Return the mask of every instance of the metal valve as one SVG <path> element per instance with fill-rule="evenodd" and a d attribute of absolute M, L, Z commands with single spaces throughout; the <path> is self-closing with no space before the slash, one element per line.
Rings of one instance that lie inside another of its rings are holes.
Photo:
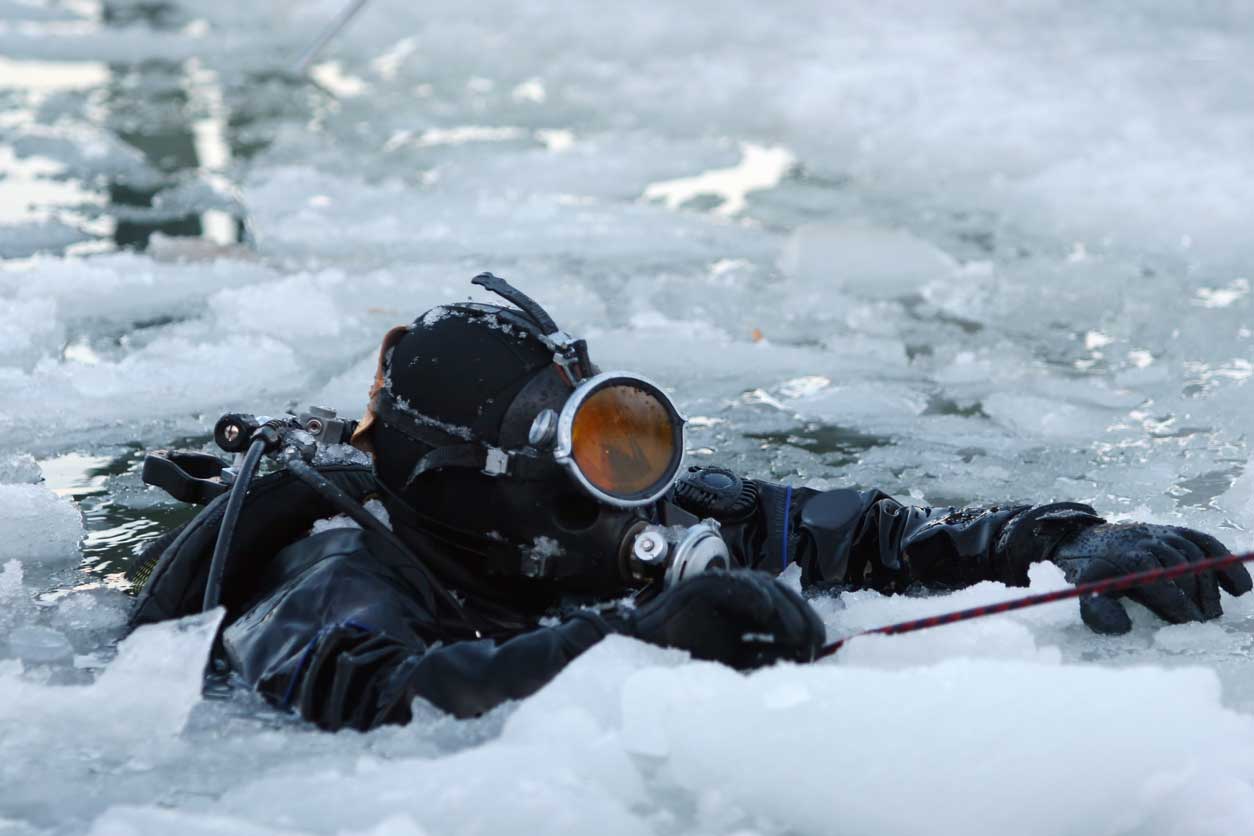
<path fill-rule="evenodd" d="M 301 428 L 310 434 L 319 445 L 327 445 L 347 443 L 355 430 L 357 422 L 338 418 L 335 409 L 311 405 L 307 411 L 299 414 L 296 419 Z"/>
<path fill-rule="evenodd" d="M 731 564 L 729 552 L 720 532 L 719 524 L 712 518 L 687 527 L 673 526 L 646 525 L 635 531 L 630 550 L 632 574 L 641 579 L 661 578 L 665 587 L 669 588 L 688 578 L 705 571 L 729 569 Z"/>

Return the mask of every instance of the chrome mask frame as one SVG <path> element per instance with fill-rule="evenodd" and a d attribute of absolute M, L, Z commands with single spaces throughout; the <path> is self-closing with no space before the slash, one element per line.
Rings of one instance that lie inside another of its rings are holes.
<path fill-rule="evenodd" d="M 685 427 L 687 420 L 663 389 L 652 381 L 640 375 L 625 371 L 608 371 L 580 381 L 562 408 L 558 416 L 553 456 L 555 461 L 574 478 L 577 483 L 592 496 L 604 503 L 621 508 L 639 507 L 653 503 L 666 494 L 682 473 L 685 454 Z M 606 386 L 618 382 L 643 390 L 656 398 L 671 416 L 675 427 L 674 431 L 677 454 L 672 472 L 647 493 L 634 497 L 616 496 L 597 487 L 583 473 L 573 455 L 573 426 L 575 417 L 582 404 L 593 394 Z"/>

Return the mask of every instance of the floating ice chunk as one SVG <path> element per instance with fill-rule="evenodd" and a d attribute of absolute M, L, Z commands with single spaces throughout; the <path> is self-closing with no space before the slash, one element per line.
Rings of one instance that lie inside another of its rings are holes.
<path fill-rule="evenodd" d="M 1121 387 L 1138 387 L 1143 388 L 1159 384 L 1167 383 L 1172 377 L 1172 372 L 1165 366 L 1161 364 L 1153 364 L 1152 356 L 1147 352 L 1132 351 L 1128 353 L 1128 359 L 1129 367 L 1118 372 L 1113 379 L 1114 384 Z"/>
<path fill-rule="evenodd" d="M 21 0 L 0 0 L 0 12 L 9 23 L 20 21 L 73 21 L 79 18 L 69 9 L 50 7 L 28 3 Z M 12 62 L 7 61 L 0 65 L 7 70 L 12 70 Z M 99 84 L 108 77 L 103 74 L 93 80 Z M 32 85 L 46 83 L 42 78 L 30 82 Z"/>
<path fill-rule="evenodd" d="M 586 710 L 580 719 L 570 715 L 553 718 L 563 732 L 537 741 L 517 742 L 506 738 L 439 758 L 398 758 L 389 760 L 386 769 L 348 769 L 337 765 L 316 770 L 293 769 L 271 774 L 227 792 L 222 799 L 223 807 L 252 821 L 326 832 L 329 826 L 357 830 L 377 827 L 389 818 L 407 817 L 433 833 L 531 833 L 564 834 L 610 833 L 625 836 L 653 832 L 632 810 L 633 805 L 646 803 L 648 797 L 632 791 L 641 781 L 633 765 L 602 728 L 589 724 Z M 586 736 L 590 733 L 602 733 L 605 745 Z M 300 803 L 275 804 L 277 798 Z M 610 762 L 598 760 L 608 754 Z"/>
<path fill-rule="evenodd" d="M 527 135 L 523 129 L 513 126 L 464 125 L 448 128 L 434 128 L 423 131 L 415 142 L 418 147 L 431 147 L 443 145 L 458 145 L 474 142 L 500 142 L 521 139 Z"/>
<path fill-rule="evenodd" d="M 1227 509 L 1239 519 L 1248 520 L 1254 519 L 1254 461 L 1247 463 L 1242 475 L 1235 480 L 1227 491 L 1220 499 L 1220 504 Z"/>
<path fill-rule="evenodd" d="M 1040 636 L 1046 629 L 1056 636 L 1062 629 L 1079 624 L 1078 606 L 1072 601 L 1061 602 L 898 636 L 871 635 L 853 639 L 834 658 L 836 664 L 887 669 L 897 669 L 929 665 L 946 658 L 974 658 L 1028 661 L 1057 665 L 1061 657 L 1057 647 L 1040 645 Z M 847 636 L 887 625 L 1059 589 L 1067 587 L 1062 571 L 1050 563 L 1036 563 L 1029 568 L 1030 590 L 987 581 L 944 596 L 921 597 L 883 596 L 871 590 L 842 594 L 843 609 L 832 610 L 824 604 L 831 599 L 818 598 L 814 602 L 833 636 Z"/>
<path fill-rule="evenodd" d="M 176 833 L 182 836 L 304 836 L 301 831 L 264 827 L 236 817 L 154 807 L 121 805 L 108 810 L 97 818 L 88 832 L 88 836 L 168 836 Z M 403 829 L 396 833 L 407 835 Z"/>
<path fill-rule="evenodd" d="M 371 88 L 364 79 L 345 72 L 342 64 L 338 61 L 329 61 L 313 65 L 309 71 L 310 76 L 321 86 L 338 98 L 351 98 L 361 95 Z"/>
<path fill-rule="evenodd" d="M 368 402 L 368 394 L 378 364 L 378 348 L 376 347 L 345 371 L 333 377 L 314 394 L 310 396 L 309 402 L 326 405 L 335 409 L 341 416 L 358 416 L 363 413 Z"/>
<path fill-rule="evenodd" d="M 712 245 L 727 256 L 742 256 L 765 246 L 759 233 L 735 223 L 708 229 L 709 220 L 692 212 L 678 216 L 658 206 L 572 200 L 568 191 L 582 190 L 583 181 L 566 173 L 563 183 L 539 176 L 532 169 L 548 160 L 553 167 L 580 154 L 556 154 L 530 145 L 508 164 L 497 163 L 501 174 L 514 184 L 509 192 L 501 192 L 495 171 L 458 171 L 459 182 L 450 182 L 451 174 L 421 190 L 391 177 L 368 181 L 336 176 L 304 166 L 263 169 L 246 191 L 251 224 L 267 251 L 343 262 L 359 270 L 362 252 L 373 252 L 388 259 L 430 264 L 433 259 L 468 258 L 481 266 L 484 252 L 499 262 L 517 257 L 550 257 L 557 252 L 596 252 L 598 260 L 638 253 L 638 242 L 645 240 L 658 259 L 681 254 L 692 259 L 707 259 Z M 332 202 L 323 208 L 306 203 L 311 195 L 326 195 Z M 598 167 L 588 171 L 589 179 L 610 181 Z M 535 183 L 522 190 L 517 179 L 520 171 Z M 433 301 L 445 301 L 464 287 L 462 283 Z M 439 210 L 432 212 L 432 193 L 440 193 Z M 552 311 L 564 324 L 570 321 L 557 310 Z M 528 293 L 541 295 L 545 292 L 529 286 Z M 630 219 L 630 227 L 624 227 L 624 211 Z M 411 277 L 405 284 L 419 290 Z M 378 207 L 386 205 L 390 211 L 381 214 Z"/>
<path fill-rule="evenodd" d="M 14 293 L 17 299 L 32 302 L 54 298 L 59 315 L 69 324 L 83 320 L 120 322 L 129 327 L 144 319 L 198 314 L 204 299 L 224 289 L 265 282 L 278 277 L 271 268 L 247 260 L 233 259 L 164 264 L 134 253 L 115 253 L 84 259 L 41 257 L 0 269 L 0 289 Z"/>
<path fill-rule="evenodd" d="M 12 607 L 14 603 L 23 592 L 23 571 L 21 562 L 15 559 L 10 559 L 0 567 L 0 604 L 7 608 Z"/>
<path fill-rule="evenodd" d="M 0 227 L 0 258 L 17 258 L 44 252 L 54 252 L 62 250 L 71 245 L 85 240 L 89 240 L 92 236 L 64 223 L 57 221 L 35 222 L 8 224 Z"/>
<path fill-rule="evenodd" d="M 1246 651 L 1254 641 L 1254 637 L 1244 632 L 1231 632 L 1217 623 L 1169 625 L 1158 629 L 1154 634 L 1154 644 L 1164 650 L 1177 653 L 1197 653 L 1214 654 L 1226 652 L 1235 653 Z"/>
<path fill-rule="evenodd" d="M 794 562 L 789 565 L 783 572 L 776 576 L 776 581 L 800 594 L 802 591 L 801 581 L 802 573 L 800 565 Z"/>
<path fill-rule="evenodd" d="M 44 478 L 34 457 L 28 454 L 17 454 L 8 456 L 0 456 L 0 484 L 36 484 Z"/>
<path fill-rule="evenodd" d="M 82 670 L 94 670 L 104 668 L 108 661 L 100 654 L 76 654 L 73 658 L 73 664 L 74 668 Z"/>
<path fill-rule="evenodd" d="M 778 389 L 781 396 L 785 398 L 803 398 L 815 394 L 831 385 L 832 381 L 826 377 L 818 375 L 809 375 L 791 379 L 779 384 Z"/>
<path fill-rule="evenodd" d="M 101 711 L 112 716 L 96 721 L 122 734 L 173 735 L 181 730 L 193 706 L 199 701 L 203 685 L 204 670 L 224 612 L 219 608 L 209 612 L 172 621 L 140 627 L 119 645 L 117 656 L 92 686 L 93 703 L 102 707 Z"/>
<path fill-rule="evenodd" d="M 898 636 L 872 635 L 853 639 L 837 653 L 837 663 L 844 665 L 884 669 L 901 669 L 933 664 L 942 659 L 957 658 L 974 658 L 1030 661 L 1047 664 L 1058 664 L 1062 659 L 1057 647 L 1038 647 L 1033 632 L 1027 627 L 1008 619 L 988 618 Z"/>
<path fill-rule="evenodd" d="M 384 81 L 391 81 L 395 79 L 404 61 L 417 50 L 417 40 L 412 37 L 405 37 L 393 44 L 371 62 L 371 67 Z"/>
<path fill-rule="evenodd" d="M 121 601 L 117 601 L 115 606 L 105 597 L 89 591 L 73 593 L 60 599 L 52 615 L 52 621 L 55 625 L 71 631 L 106 631 L 119 629 L 125 624 L 127 616 L 125 606 Z M 119 593 L 115 593 L 120 598 L 124 597 Z"/>
<path fill-rule="evenodd" d="M 544 102 L 548 96 L 542 79 L 533 77 L 515 86 L 511 92 L 511 98 L 517 101 L 525 101 L 539 104 Z"/>
<path fill-rule="evenodd" d="M 316 277 L 304 273 L 277 281 L 242 289 L 225 290 L 210 297 L 209 305 L 227 332 L 260 333 L 274 335 L 286 340 L 314 337 L 332 337 L 339 334 L 344 316 L 327 290 L 343 282 L 343 273 L 329 272 Z"/>
<path fill-rule="evenodd" d="M 979 353 L 963 350 L 955 353 L 948 364 L 934 373 L 933 377 L 939 383 L 955 385 L 971 384 L 989 380 L 994 370 L 994 359 L 986 352 Z"/>
<path fill-rule="evenodd" d="M 1084 346 L 1086 350 L 1093 351 L 1109 345 L 1115 341 L 1113 337 L 1096 330 L 1090 330 L 1084 334 Z"/>
<path fill-rule="evenodd" d="M 767 147 L 744 142 L 741 147 L 742 158 L 736 166 L 708 171 L 697 175 L 652 183 L 647 186 L 643 194 L 644 200 L 662 200 L 669 209 L 676 209 L 696 198 L 707 195 L 719 197 L 721 201 L 714 210 L 716 215 L 731 216 L 744 210 L 748 193 L 774 188 L 795 163 L 796 157 L 784 147 Z"/>
<path fill-rule="evenodd" d="M 1027 436 L 1057 439 L 1093 440 L 1102 435 L 1113 418 L 1112 413 L 1094 408 L 1033 395 L 1008 392 L 997 392 L 983 400 L 983 410 L 993 419 Z"/>
<path fill-rule="evenodd" d="M 1249 294 L 1250 290 L 1250 283 L 1248 279 L 1238 278 L 1223 288 L 1199 288 L 1196 292 L 1195 304 L 1208 308 L 1222 308 L 1230 306 L 1236 301 Z"/>
<path fill-rule="evenodd" d="M 928 282 L 952 274 L 958 265 L 950 256 L 932 244 L 905 231 L 880 227 L 860 222 L 834 224 L 813 224 L 800 227 L 793 233 L 780 256 L 779 265 L 786 274 L 802 281 L 822 283 L 826 287 L 874 298 L 892 298 L 915 292 Z"/>
<path fill-rule="evenodd" d="M 838 614 L 834 622 L 844 636 L 901 621 L 918 619 L 957 610 L 1003 602 L 1026 595 L 1054 591 L 1068 587 L 1062 570 L 1050 563 L 1042 562 L 1029 566 L 1030 588 L 1025 589 L 988 581 L 943 595 L 919 597 L 907 596 L 886 596 L 871 590 L 844 593 L 839 597 L 845 606 Z M 995 616 L 993 620 L 1012 620 L 1033 627 L 1058 627 L 1079 623 L 1078 608 L 1074 601 L 1062 601 Z M 952 625 L 924 632 L 935 635 L 949 629 Z"/>
<path fill-rule="evenodd" d="M 544 145 L 549 152 L 558 153 L 567 151 L 573 147 L 576 141 L 576 136 L 573 132 L 563 129 L 544 129 L 534 131 L 535 139 Z"/>
<path fill-rule="evenodd" d="M 0 637 L 19 625 L 30 621 L 35 615 L 35 608 L 30 595 L 23 583 L 23 570 L 21 562 L 13 558 L 0 566 Z"/>
<path fill-rule="evenodd" d="M 213 343 L 195 342 L 179 337 L 160 337 L 116 361 L 101 360 L 97 365 L 63 364 L 42 360 L 30 374 L 0 367 L 0 426 L 15 434 L 20 443 L 33 437 L 45 438 L 55 431 L 91 430 L 118 433 L 134 431 L 116 426 L 125 421 L 148 421 L 169 417 L 183 418 L 195 412 L 208 413 L 238 405 L 240 397 L 256 397 L 296 391 L 308 372 L 289 345 L 265 336 L 232 335 Z M 12 409 L 15 404 L 23 405 L 20 411 Z"/>
<path fill-rule="evenodd" d="M 897 383 L 878 382 L 825 387 L 788 401 L 789 408 L 810 417 L 837 422 L 855 422 L 877 424 L 892 418 L 912 418 L 921 414 L 927 407 L 927 397 L 914 387 Z"/>
<path fill-rule="evenodd" d="M 8 300 L 0 298 L 0 363 L 10 365 L 28 365 L 41 356 L 55 351 L 63 341 L 64 331 L 57 317 L 57 304 L 53 299 Z"/>
<path fill-rule="evenodd" d="M 0 561 L 13 559 L 43 563 L 62 563 L 77 560 L 79 555 L 78 547 L 84 532 L 81 513 L 71 500 L 60 497 L 42 485 L 5 485 L 0 485 L 0 531 L 4 531 L 4 537 L 0 539 Z"/>
<path fill-rule="evenodd" d="M 35 625 L 26 625 L 13 630 L 9 635 L 8 641 L 10 653 L 28 663 L 50 663 L 70 659 L 73 654 L 73 647 L 65 635 L 51 628 Z"/>
<path fill-rule="evenodd" d="M 771 710 L 784 711 L 794 708 L 812 699 L 812 694 L 803 684 L 796 682 L 786 682 L 776 689 L 764 695 L 763 707 Z"/>
<path fill-rule="evenodd" d="M 76 747 L 113 749 L 117 743 L 130 747 L 159 738 L 167 738 L 181 731 L 191 710 L 200 700 L 205 663 L 223 613 L 220 609 L 213 612 L 140 628 L 118 646 L 118 655 L 93 684 L 79 687 L 48 687 L 23 679 L 20 666 L 0 668 L 0 740 L 17 749 L 35 745 L 47 728 L 56 728 L 59 739 Z"/>
<path fill-rule="evenodd" d="M 196 238 L 164 235 L 160 233 L 154 233 L 150 238 L 146 253 L 157 262 L 182 264 L 189 263 L 212 263 L 220 260 L 224 262 L 240 264 L 256 257 L 256 253 L 242 245 L 234 243 L 222 243 L 204 238 Z"/>
<path fill-rule="evenodd" d="M 345 830 L 340 832 L 339 836 L 427 836 L 428 831 L 419 826 L 412 817 L 401 815 L 389 817 L 381 821 L 374 827 L 367 830 Z"/>
<path fill-rule="evenodd" d="M 1136 832 L 1193 792 L 1207 790 L 1210 772 L 1179 773 L 1201 750 L 1225 763 L 1240 756 L 1227 742 L 1233 735 L 1245 740 L 1253 730 L 1250 721 L 1220 707 L 1218 682 L 1210 670 L 1123 670 L 1007 662 L 949 660 L 932 667 L 899 672 L 777 666 L 743 678 L 715 666 L 692 665 L 644 672 L 627 684 L 625 736 L 646 735 L 668 755 L 667 775 L 693 793 L 719 788 L 786 831 L 827 832 L 836 821 L 843 832 L 878 834 L 913 832 L 977 834 L 1087 832 Z M 916 775 L 946 775 L 945 781 L 911 781 L 895 790 L 894 804 L 885 805 L 874 790 L 905 762 Z M 791 708 L 785 721 L 773 707 L 779 692 L 803 678 L 811 698 Z M 997 787 L 997 803 L 981 804 L 974 815 L 969 794 L 954 795 L 954 787 Z M 744 769 L 745 764 L 789 764 L 787 780 L 764 780 L 762 771 Z M 1101 770 L 1075 768 L 1100 751 Z M 1160 782 L 1175 775 L 1180 783 L 1168 792 Z M 728 723 L 754 734 L 727 734 Z"/>
<path fill-rule="evenodd" d="M 651 339 L 655 333 L 666 333 L 703 340 L 714 343 L 726 343 L 729 338 L 726 332 L 709 322 L 696 318 L 685 319 L 671 317 L 655 309 L 643 309 L 632 314 L 629 321 L 632 328 L 647 335 Z"/>
<path fill-rule="evenodd" d="M 506 722 L 502 737 L 517 742 L 543 741 L 561 733 L 559 726 L 571 727 L 574 722 L 594 723 L 593 729 L 582 733 L 599 748 L 609 741 L 629 752 L 651 754 L 647 740 L 630 741 L 608 737 L 606 731 L 621 729 L 625 713 L 632 707 L 622 699 L 624 686 L 645 671 L 685 664 L 691 660 L 688 654 L 678 650 L 661 648 L 621 636 L 610 636 L 588 650 L 562 671 L 561 676 L 519 706 Z M 626 779 L 619 778 L 620 785 L 633 801 L 643 796 L 644 789 L 633 774 Z M 600 751 L 595 757 L 601 764 L 602 775 L 614 770 L 614 754 Z"/>

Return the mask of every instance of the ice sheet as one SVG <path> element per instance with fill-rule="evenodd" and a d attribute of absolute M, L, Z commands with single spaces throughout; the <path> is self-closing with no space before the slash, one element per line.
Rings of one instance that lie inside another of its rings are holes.
<path fill-rule="evenodd" d="M 57 495 L 43 485 L 13 484 L 0 484 L 0 524 L 6 534 L 0 542 L 0 560 L 6 561 L 14 559 L 35 563 L 60 563 L 77 561 L 83 532 L 82 518 L 78 509 L 74 503 Z"/>
<path fill-rule="evenodd" d="M 178 511 L 137 479 L 141 448 L 200 445 L 222 410 L 268 413 L 311 402 L 361 414 L 383 332 L 446 300 L 489 299 L 467 280 L 490 268 L 542 302 L 566 330 L 587 337 L 600 367 L 636 369 L 672 389 L 689 422 L 689 458 L 799 485 L 878 487 L 913 502 L 1084 500 L 1109 517 L 1195 525 L 1238 549 L 1254 548 L 1251 238 L 1254 49 L 1249 16 L 1239 4 L 893 2 L 640 4 L 372 2 L 318 60 L 320 87 L 290 76 L 291 64 L 344 2 L 0 3 L 0 247 L 0 487 L 0 828 L 38 834 L 297 833 L 998 833 L 1225 834 L 1245 832 L 1254 809 L 1254 599 L 1224 599 L 1225 617 L 1205 625 L 1163 626 L 1135 605 L 1128 637 L 1094 638 L 1068 603 L 909 636 L 856 639 L 833 662 L 743 676 L 619 638 L 597 647 L 531 700 L 461 723 L 420 705 L 412 727 L 324 736 L 243 697 L 197 697 L 209 622 L 121 637 L 126 601 L 116 569 Z M 994 583 L 928 599 L 859 594 L 814 601 L 833 635 L 1019 595 Z M 73 484 L 41 483 L 36 459 L 80 454 L 94 465 Z M 83 536 L 116 544 L 109 561 L 80 563 Z M 1059 587 L 1059 571 L 1035 568 L 1033 592 Z"/>

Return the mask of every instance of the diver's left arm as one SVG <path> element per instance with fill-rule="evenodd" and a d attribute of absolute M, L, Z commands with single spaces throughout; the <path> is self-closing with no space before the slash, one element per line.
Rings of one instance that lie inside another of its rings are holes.
<path fill-rule="evenodd" d="M 691 486 L 714 468 L 692 471 L 675 491 L 676 500 L 695 514 L 721 519 L 724 537 L 740 562 L 776 573 L 793 563 L 801 565 L 803 586 L 870 587 L 890 593 L 917 584 L 933 588 L 958 588 L 989 579 L 1023 587 L 1030 564 L 1047 560 L 1061 566 L 1071 582 L 1091 581 L 1157 566 L 1168 566 L 1228 553 L 1225 547 L 1212 537 L 1186 528 L 1140 524 L 1108 524 L 1089 506 L 1076 503 L 1014 504 L 967 508 L 908 506 L 877 490 L 838 489 L 824 492 L 744 479 L 736 502 L 716 503 Z M 1235 595 L 1249 591 L 1252 583 L 1243 566 L 1220 573 L 1211 573 L 1133 590 L 1127 595 L 1173 623 L 1217 617 L 1221 613 L 1218 586 Z M 1086 624 L 1098 632 L 1115 633 L 1130 629 L 1130 622 L 1117 600 L 1104 598 L 1085 599 L 1080 608 Z"/>
<path fill-rule="evenodd" d="M 915 583 L 935 587 L 959 587 L 986 580 L 1026 586 L 1028 565 L 1048 558 L 1054 547 L 1071 533 L 1103 522 L 1090 506 L 1071 503 L 1043 505 L 1010 504 L 971 508 L 929 507 L 904 504 L 877 490 L 840 489 L 821 491 L 741 478 L 718 468 L 692 469 L 673 492 L 678 504 L 700 517 L 712 516 L 722 524 L 722 534 L 739 563 L 777 573 L 795 563 L 801 567 L 803 585 L 838 585 L 850 588 L 870 587 L 885 591 L 899 591 Z M 737 498 L 732 503 L 714 501 L 713 491 L 702 493 L 698 488 L 734 479 Z"/>

